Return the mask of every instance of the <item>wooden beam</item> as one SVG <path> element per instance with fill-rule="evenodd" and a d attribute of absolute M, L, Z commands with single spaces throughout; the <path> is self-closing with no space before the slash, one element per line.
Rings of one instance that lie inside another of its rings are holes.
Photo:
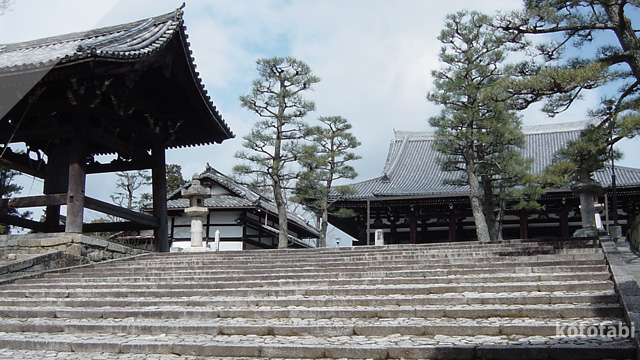
<path fill-rule="evenodd" d="M 127 87 L 116 81 L 112 81 L 104 92 L 112 96 L 116 99 L 116 100 L 131 106 L 132 105 L 141 112 L 150 114 L 153 117 L 161 115 L 158 105 L 154 102 L 147 99 L 132 88 Z M 147 129 L 147 131 L 151 131 L 151 129 Z"/>
<path fill-rule="evenodd" d="M 0 147 L 0 153 L 2 156 L 0 159 L 0 166 L 15 170 L 39 178 L 45 178 L 46 163 L 42 162 L 38 164 L 37 168 L 34 168 L 34 160 L 30 159 L 27 154 L 21 154 L 13 152 L 10 148 Z"/>
<path fill-rule="evenodd" d="M 12 215 L 0 213 L 0 223 L 20 227 L 37 231 L 43 232 L 47 230 L 46 224 Z"/>
<path fill-rule="evenodd" d="M 57 126 L 41 127 L 31 127 L 18 130 L 12 138 L 10 133 L 4 133 L 0 135 L 0 142 L 6 143 L 11 139 L 11 143 L 41 141 L 47 141 L 55 139 L 69 138 L 73 136 L 73 125 L 55 125 Z"/>
<path fill-rule="evenodd" d="M 161 137 L 152 129 L 141 125 L 134 121 L 133 116 L 129 115 L 122 115 L 114 110 L 100 104 L 98 104 L 91 108 L 91 111 L 103 119 L 108 119 L 108 121 L 124 131 L 137 134 L 139 138 L 145 141 L 152 142 L 158 141 Z"/>
<path fill-rule="evenodd" d="M 150 230 L 155 227 L 149 225 L 145 225 L 133 222 L 111 222 L 107 223 L 87 223 L 83 225 L 83 233 L 104 232 L 122 231 L 145 230 Z"/>
<path fill-rule="evenodd" d="M 87 174 L 107 173 L 111 173 L 123 171 L 130 171 L 150 169 L 151 167 L 150 157 L 146 157 L 143 159 L 136 158 L 131 161 L 121 161 L 115 160 L 109 163 L 101 163 L 95 162 L 87 164 Z"/>
<path fill-rule="evenodd" d="M 127 209 L 89 197 L 85 197 L 85 207 L 96 211 L 111 215 L 134 222 L 138 224 L 154 228 L 158 228 L 159 222 L 157 218 Z"/>
<path fill-rule="evenodd" d="M 111 149 L 120 154 L 127 155 L 137 158 L 142 159 L 148 159 L 147 162 L 151 159 L 147 152 L 143 149 L 137 148 L 133 145 L 128 144 L 108 134 L 91 129 L 87 129 L 85 133 L 89 138 L 93 142 L 101 144 Z"/>
<path fill-rule="evenodd" d="M 67 200 L 67 196 L 66 192 L 61 194 L 55 194 L 34 196 L 13 198 L 9 199 L 0 199 L 0 208 L 4 209 L 15 208 L 31 207 L 48 206 L 52 206 L 65 205 Z"/>

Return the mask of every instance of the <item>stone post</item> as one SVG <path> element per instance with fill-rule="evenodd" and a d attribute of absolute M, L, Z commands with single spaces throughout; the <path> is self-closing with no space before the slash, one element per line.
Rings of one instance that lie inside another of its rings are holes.
<path fill-rule="evenodd" d="M 384 234 L 382 229 L 378 229 L 376 230 L 375 231 L 375 246 L 379 246 L 384 245 Z"/>
<path fill-rule="evenodd" d="M 215 233 L 214 251 L 219 251 L 220 239 L 220 230 L 216 230 Z"/>
<path fill-rule="evenodd" d="M 197 173 L 192 178 L 191 185 L 187 188 L 182 190 L 181 195 L 185 198 L 189 199 L 190 203 L 190 207 L 185 209 L 185 215 L 191 218 L 191 248 L 184 249 L 190 251 L 205 251 L 208 249 L 203 246 L 203 228 L 202 224 L 204 215 L 205 217 L 208 213 L 208 209 L 204 205 L 204 199 L 210 197 L 210 189 L 201 185 Z"/>
<path fill-rule="evenodd" d="M 596 237 L 602 235 L 601 231 L 596 226 L 595 214 L 596 216 L 595 202 L 596 198 L 603 190 L 602 186 L 592 179 L 589 179 L 584 181 L 580 181 L 574 184 L 571 188 L 572 191 L 580 197 L 580 207 L 582 223 L 582 229 L 577 230 L 573 235 L 575 237 Z"/>

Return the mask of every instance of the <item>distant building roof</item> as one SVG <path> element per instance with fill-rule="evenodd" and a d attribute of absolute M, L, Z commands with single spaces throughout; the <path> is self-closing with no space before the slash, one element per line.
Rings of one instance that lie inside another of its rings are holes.
<path fill-rule="evenodd" d="M 391 142 L 386 162 L 380 177 L 356 183 L 349 185 L 356 190 L 356 194 L 347 197 L 343 200 L 354 200 L 381 197 L 408 196 L 430 197 L 451 196 L 461 196 L 469 194 L 468 187 L 444 184 L 446 179 L 454 179 L 458 177 L 453 173 L 442 171 L 436 160 L 441 156 L 433 147 L 434 132 L 417 132 L 395 131 L 395 135 Z M 532 173 L 540 173 L 551 163 L 556 152 L 566 146 L 569 141 L 576 140 L 588 122 L 574 122 L 569 123 L 523 127 L 526 142 L 523 152 L 524 157 L 533 158 Z M 616 166 L 616 183 L 618 187 L 636 186 L 640 185 L 640 170 Z M 609 165 L 594 174 L 596 180 L 604 186 L 609 186 L 611 177 L 611 167 Z"/>
<path fill-rule="evenodd" d="M 231 192 L 227 194 L 213 194 L 208 198 L 204 198 L 204 206 L 210 209 L 230 209 L 253 208 L 259 209 L 273 214 L 277 216 L 278 210 L 274 201 L 257 193 L 243 185 L 239 184 L 229 177 L 221 173 L 214 168 L 208 167 L 207 170 L 199 175 L 200 179 L 210 179 L 215 183 Z M 183 209 L 189 207 L 189 200 L 181 197 L 181 190 L 186 188 L 190 185 L 190 181 L 184 186 L 170 194 L 167 206 L 169 210 L 174 209 Z M 319 236 L 319 230 L 315 227 L 311 225 L 301 216 L 295 213 L 288 211 L 288 220 L 315 237 Z"/>

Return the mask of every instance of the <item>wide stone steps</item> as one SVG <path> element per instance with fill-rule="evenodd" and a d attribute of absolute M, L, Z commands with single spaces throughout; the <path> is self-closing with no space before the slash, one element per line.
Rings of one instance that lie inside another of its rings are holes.
<path fill-rule="evenodd" d="M 39 307 L 35 309 L 10 307 L 0 307 L 0 317 L 7 318 L 90 318 L 112 318 L 119 319 L 132 317 L 139 318 L 191 319 L 208 318 L 250 318 L 257 319 L 280 318 L 311 318 L 318 319 L 341 318 L 376 318 L 411 317 L 431 318 L 435 317 L 456 318 L 517 317 L 551 318 L 572 317 L 621 317 L 622 313 L 618 304 L 604 303 L 602 304 L 559 304 L 515 305 L 493 304 L 444 306 L 434 305 L 419 306 L 337 307 L 256 307 L 252 308 L 230 307 L 200 307 L 160 306 L 149 308 L 83 308 Z"/>
<path fill-rule="evenodd" d="M 613 288 L 613 282 L 608 281 L 571 281 L 537 282 L 491 283 L 486 284 L 478 283 L 409 285 L 385 285 L 337 286 L 297 287 L 262 288 L 221 288 L 217 289 L 182 286 L 176 288 L 150 289 L 133 288 L 124 290 L 114 289 L 52 289 L 0 290 L 0 297 L 55 297 L 59 298 L 100 297 L 175 297 L 204 296 L 245 296 L 249 297 L 268 296 L 286 296 L 301 295 L 306 296 L 329 295 L 339 296 L 356 295 L 368 295 L 375 296 L 399 294 L 411 295 L 474 292 L 543 292 L 593 290 L 608 290 Z"/>
<path fill-rule="evenodd" d="M 241 275 L 261 275 L 265 274 L 283 276 L 283 278 L 300 273 L 314 273 L 320 276 L 364 276 L 359 274 L 375 273 L 379 277 L 391 272 L 422 272 L 426 275 L 446 274 L 451 271 L 477 273 L 488 273 L 487 269 L 494 269 L 494 273 L 507 273 L 512 272 L 525 273 L 529 272 L 538 273 L 552 272 L 556 268 L 572 269 L 576 266 L 594 266 L 607 267 L 603 258 L 598 260 L 544 261 L 504 261 L 481 264 L 435 264 L 427 263 L 412 265 L 393 264 L 360 266 L 342 266 L 331 268 L 315 268 L 302 264 L 296 269 L 268 268 L 257 266 L 231 270 L 224 268 L 209 270 L 195 266 L 177 270 L 169 267 L 153 270 L 148 268 L 131 270 L 123 269 L 109 269 L 109 271 L 87 267 L 81 272 L 66 273 L 62 271 L 58 273 L 48 274 L 45 278 L 90 278 L 119 277 L 145 276 L 164 277 L 191 275 L 209 276 L 224 275 L 234 276 Z"/>
<path fill-rule="evenodd" d="M 142 264 L 133 263 L 112 266 L 114 270 L 140 270 L 163 269 L 169 268 L 173 270 L 192 269 L 196 267 L 202 270 L 229 269 L 247 269 L 259 266 L 263 268 L 272 268 L 295 269 L 302 265 L 306 267 L 321 268 L 331 268 L 347 264 L 351 267 L 357 267 L 366 266 L 376 262 L 387 264 L 401 263 L 403 265 L 421 265 L 425 264 L 432 265 L 457 264 L 478 264 L 498 262 L 509 262 L 516 263 L 520 261 L 554 261 L 558 262 L 567 261 L 598 260 L 604 260 L 604 255 L 600 252 L 592 252 L 585 253 L 549 254 L 506 256 L 483 256 L 473 257 L 469 255 L 465 256 L 455 257 L 412 259 L 405 260 L 400 257 L 393 259 L 372 259 L 358 260 L 340 259 L 336 260 L 324 259 L 307 259 L 300 262 L 256 262 L 236 263 L 232 262 L 227 264 L 213 261 L 203 262 L 205 261 L 172 262 L 159 260 L 149 264 L 141 263 Z"/>
<path fill-rule="evenodd" d="M 467 292 L 461 293 L 425 294 L 416 295 L 398 294 L 379 296 L 333 296 L 329 295 L 309 296 L 249 297 L 207 297 L 201 296 L 189 297 L 155 298 L 151 297 L 117 298 L 102 297 L 98 298 L 0 298 L 0 306 L 16 306 L 32 308 L 36 306 L 79 307 L 118 307 L 173 306 L 177 303 L 186 308 L 193 306 L 233 307 L 296 306 L 321 307 L 352 306 L 377 306 L 444 305 L 505 304 L 521 305 L 528 304 L 611 303 L 618 304 L 618 296 L 613 289 L 601 291 L 555 292 L 521 292 L 487 293 Z"/>
<path fill-rule="evenodd" d="M 192 334 L 133 335 L 99 333 L 57 333 L 23 332 L 0 335 L 0 348 L 28 350 L 54 350 L 60 352 L 85 352 L 119 354 L 170 354 L 182 356 L 205 356 L 210 358 L 227 357 L 299 359 L 303 358 L 362 359 L 515 359 L 583 359 L 632 358 L 636 354 L 628 339 L 586 338 L 578 342 L 574 339 L 560 339 L 535 335 L 457 336 L 438 335 L 424 336 L 395 334 L 388 336 L 282 336 L 230 335 Z"/>
<path fill-rule="evenodd" d="M 58 271 L 0 286 L 0 359 L 55 357 L 69 359 L 176 359 L 275 359 L 341 359 L 531 359 L 626 359 L 635 357 L 633 342 L 622 336 L 562 336 L 566 329 L 612 327 L 621 323 L 623 314 L 602 250 L 592 241 L 569 242 L 519 242 L 495 244 L 468 243 L 435 245 L 368 247 L 346 249 L 290 250 L 195 254 L 158 254 Z"/>
<path fill-rule="evenodd" d="M 532 251 L 555 249 L 561 251 L 579 249 L 594 249 L 599 251 L 597 241 L 589 240 L 572 239 L 565 241 L 540 242 L 534 241 L 529 242 L 520 240 L 512 242 L 492 243 L 462 242 L 454 243 L 390 245 L 384 246 L 351 247 L 307 249 L 290 249 L 270 251 L 266 251 L 261 254 L 260 258 L 285 258 L 289 259 L 306 258 L 316 256 L 367 256 L 402 255 L 419 253 L 426 254 L 459 253 L 486 252 L 497 251 L 512 252 L 525 250 Z M 205 253 L 180 253 L 152 255 L 148 259 L 163 259 L 172 258 L 186 259 L 203 258 L 207 259 L 220 258 L 237 260 L 242 259 L 255 259 L 253 254 L 242 251 L 230 251 L 220 255 Z"/>
<path fill-rule="evenodd" d="M 450 336 L 474 336 L 525 335 L 554 336 L 559 329 L 566 329 L 570 327 L 617 326 L 616 317 L 539 318 L 505 317 L 497 317 L 489 319 L 461 318 L 399 318 L 331 318 L 327 319 L 279 318 L 258 319 L 254 318 L 210 318 L 192 319 L 188 322 L 177 319 L 145 319 L 123 318 L 93 319 L 89 322 L 85 319 L 48 318 L 6 319 L 1 322 L 4 332 L 81 333 L 97 332 L 113 334 L 139 335 L 186 334 L 284 336 L 388 336 L 401 333 L 406 335 L 427 336 L 443 335 Z"/>
<path fill-rule="evenodd" d="M 549 281 L 607 281 L 611 275 L 607 272 L 594 272 L 592 273 L 560 273 L 538 274 L 514 274 L 504 275 L 494 274 L 480 275 L 476 274 L 471 276 L 457 275 L 450 276 L 378 278 L 379 277 L 336 279 L 315 279 L 311 278 L 266 280 L 248 280 L 242 277 L 213 280 L 205 276 L 186 278 L 135 277 L 127 278 L 100 278 L 72 280 L 66 279 L 49 279 L 42 281 L 19 281 L 13 285 L 6 285 L 4 289 L 29 289 L 33 288 L 44 289 L 86 289 L 90 288 L 99 289 L 138 289 L 142 288 L 153 289 L 167 289 L 186 288 L 213 289 L 238 288 L 238 282 L 242 282 L 242 288 L 273 287 L 286 287 L 294 285 L 300 287 L 335 286 L 382 285 L 392 285 L 409 284 L 416 285 L 439 284 L 474 283 L 544 282 Z M 157 283 L 162 279 L 162 284 Z"/>
<path fill-rule="evenodd" d="M 210 281 L 243 281 L 266 280 L 282 280 L 320 278 L 330 278 L 334 279 L 380 277 L 386 278 L 397 277 L 427 277 L 462 276 L 492 274 L 531 274 L 609 272 L 608 266 L 603 261 L 598 265 L 575 265 L 535 267 L 529 266 L 504 266 L 498 263 L 492 266 L 460 269 L 456 267 L 446 269 L 442 267 L 411 270 L 395 270 L 395 267 L 384 271 L 357 271 L 341 272 L 328 269 L 324 271 L 302 268 L 295 272 L 273 270 L 266 274 L 261 271 L 213 271 L 189 270 L 148 272 L 143 276 L 140 272 L 136 272 L 134 279 L 147 280 L 155 280 L 161 277 L 166 281 L 180 280 L 187 281 L 203 279 Z M 110 271 L 101 275 L 97 272 L 92 273 L 62 272 L 47 274 L 43 277 L 49 281 L 73 279 L 77 282 L 101 280 L 108 281 L 125 281 L 132 278 L 131 271 L 126 273 Z M 19 280 L 14 283 L 30 283 L 34 280 Z"/>

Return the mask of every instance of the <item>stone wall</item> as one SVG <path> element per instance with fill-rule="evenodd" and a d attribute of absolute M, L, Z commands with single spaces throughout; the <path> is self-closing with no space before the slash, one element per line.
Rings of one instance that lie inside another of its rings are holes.
<path fill-rule="evenodd" d="M 640 251 L 640 215 L 636 217 L 636 218 L 630 227 L 627 233 L 627 238 L 632 247 L 637 251 Z"/>
<path fill-rule="evenodd" d="M 58 234 L 34 234 L 4 235 L 0 236 L 0 280 L 12 278 L 27 274 L 46 270 L 80 265 L 132 256 L 145 253 L 145 250 L 127 246 L 102 239 L 78 234 L 56 233 Z"/>

